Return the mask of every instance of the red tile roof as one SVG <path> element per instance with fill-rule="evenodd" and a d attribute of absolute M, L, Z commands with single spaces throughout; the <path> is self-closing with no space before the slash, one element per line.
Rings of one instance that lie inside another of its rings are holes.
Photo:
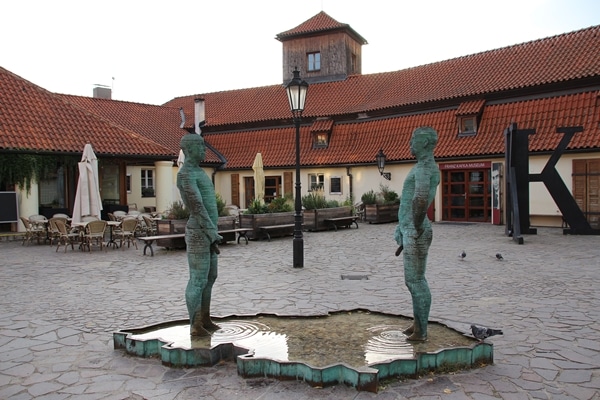
<path fill-rule="evenodd" d="M 485 103 L 484 98 L 479 100 L 467 101 L 461 103 L 458 109 L 457 108 L 456 115 L 458 116 L 479 115 L 481 112 Z"/>
<path fill-rule="evenodd" d="M 376 154 L 381 147 L 385 151 L 388 162 L 399 162 L 411 160 L 408 143 L 413 130 L 417 127 L 427 125 L 437 129 L 439 136 L 439 142 L 434 153 L 438 160 L 457 158 L 496 156 L 504 154 L 504 131 L 513 121 L 522 129 L 535 128 L 537 133 L 530 137 L 530 151 L 553 151 L 562 136 L 555 131 L 558 126 L 584 126 L 584 132 L 576 135 L 569 149 L 600 149 L 600 133 L 598 109 L 596 104 L 598 100 L 598 91 L 582 93 L 484 106 L 478 133 L 473 136 L 459 137 L 456 113 L 454 109 L 383 119 L 338 123 L 333 125 L 328 149 L 313 149 L 310 132 L 311 124 L 301 126 L 301 165 L 345 165 L 374 163 Z M 228 169 L 250 168 L 256 153 L 261 151 L 265 168 L 294 166 L 295 145 L 294 141 L 295 127 L 287 127 L 221 134 L 206 134 L 206 140 L 226 156 Z"/>
<path fill-rule="evenodd" d="M 172 155 L 176 158 L 179 154 L 181 137 L 189 132 L 180 128 L 181 120 L 180 112 L 177 108 L 95 98 L 67 95 L 60 95 L 68 102 L 75 105 L 124 128 L 138 133 L 149 139 L 170 149 Z M 220 158 L 211 149 L 207 148 L 205 162 L 221 164 Z"/>
<path fill-rule="evenodd" d="M 367 41 L 355 31 L 351 28 L 349 24 L 341 23 L 332 18 L 325 12 L 321 11 L 321 12 L 294 28 L 278 34 L 276 37 L 277 40 L 284 41 L 292 39 L 296 37 L 319 33 L 323 33 L 329 31 L 345 30 L 361 44 L 367 44 Z"/>
<path fill-rule="evenodd" d="M 90 143 L 97 154 L 148 156 L 155 158 L 166 158 L 172 156 L 172 151 L 166 147 L 152 141 L 136 132 L 117 126 L 65 101 L 61 96 L 52 93 L 0 67 L 0 150 L 23 150 L 47 152 L 82 153 L 85 143 Z"/>
<path fill-rule="evenodd" d="M 363 75 L 352 75 L 343 81 L 315 83 L 309 87 L 304 118 L 329 117 L 415 105 L 419 106 L 446 100 L 474 97 L 482 97 L 489 94 L 583 79 L 600 80 L 600 25 L 577 31 L 507 47 L 398 71 Z M 247 123 L 272 121 L 290 118 L 287 98 L 282 84 L 262 87 L 179 97 L 167 102 L 167 106 L 184 108 L 189 122 L 193 116 L 194 98 L 205 98 L 207 126 L 214 127 Z"/>

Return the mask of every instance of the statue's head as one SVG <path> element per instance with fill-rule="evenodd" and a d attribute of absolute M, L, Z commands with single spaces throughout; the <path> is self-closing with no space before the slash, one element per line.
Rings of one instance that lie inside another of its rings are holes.
<path fill-rule="evenodd" d="M 199 162 L 204 160 L 205 156 L 205 145 L 204 140 L 202 136 L 197 134 L 186 134 L 181 138 L 180 146 L 185 156 L 185 160 L 194 161 Z"/>
<path fill-rule="evenodd" d="M 412 136 L 410 143 L 411 154 L 418 156 L 423 154 L 432 153 L 437 143 L 438 139 L 438 135 L 436 130 L 430 127 L 425 126 L 417 128 L 413 131 Z"/>

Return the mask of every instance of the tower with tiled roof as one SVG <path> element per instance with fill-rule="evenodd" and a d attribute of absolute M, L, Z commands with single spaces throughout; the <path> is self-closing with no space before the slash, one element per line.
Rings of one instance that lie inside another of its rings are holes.
<path fill-rule="evenodd" d="M 348 75 L 361 74 L 362 52 L 362 45 L 367 44 L 366 40 L 347 24 L 338 22 L 327 14 L 322 11 L 313 17 L 294 28 L 278 34 L 275 38 L 283 43 L 283 82 L 287 82 L 292 76 L 292 71 L 297 67 L 303 79 L 309 82 L 321 82 L 341 80 L 345 79 Z"/>

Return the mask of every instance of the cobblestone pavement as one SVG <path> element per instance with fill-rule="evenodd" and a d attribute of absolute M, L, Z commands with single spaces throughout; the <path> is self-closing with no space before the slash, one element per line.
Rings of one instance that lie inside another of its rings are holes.
<path fill-rule="evenodd" d="M 361 392 L 344 385 L 315 389 L 303 382 L 240 378 L 234 362 L 223 362 L 214 366 L 186 369 L 165 367 L 156 359 L 140 359 L 112 349 L 112 333 L 116 330 L 187 318 L 184 296 L 187 274 L 186 252 L 157 249 L 154 257 L 142 256 L 142 248 L 87 253 L 69 250 L 65 253 L 43 245 L 21 246 L 20 242 L 0 242 L 0 399 L 9 399 L 257 399 L 500 399 L 600 399 L 600 239 L 596 236 L 563 236 L 560 229 L 541 228 L 536 235 L 527 235 L 523 246 L 504 236 L 504 227 L 481 224 L 435 223 L 427 274 L 433 294 L 431 318 L 466 333 L 471 322 L 504 329 L 504 335 L 489 339 L 494 345 L 494 365 L 462 372 L 424 377 L 420 379 L 385 381 L 377 394 Z M 305 315 L 360 308 L 411 316 L 411 301 L 403 282 L 402 259 L 394 257 L 393 224 L 373 225 L 362 223 L 359 229 L 305 233 L 305 269 L 292 269 L 292 239 L 288 238 L 221 246 L 219 277 L 213 292 L 213 315 L 220 316 L 266 313 Z M 367 274 L 370 280 L 341 280 L 341 274 Z M 464 260 L 457 258 L 462 249 L 468 254 Z M 495 259 L 497 251 L 504 256 L 503 262 Z"/>

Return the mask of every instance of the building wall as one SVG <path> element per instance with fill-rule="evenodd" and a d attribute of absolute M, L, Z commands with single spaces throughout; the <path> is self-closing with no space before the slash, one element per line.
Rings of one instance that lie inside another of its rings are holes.
<path fill-rule="evenodd" d="M 385 171 L 391 173 L 391 181 L 386 181 L 379 173 L 375 165 L 347 167 L 324 167 L 302 168 L 301 173 L 301 192 L 303 197 L 309 193 L 308 178 L 309 174 L 324 174 L 324 194 L 327 200 L 346 201 L 350 195 L 350 182 L 352 178 L 352 190 L 355 203 L 359 202 L 362 194 L 371 190 L 376 192 L 380 191 L 380 185 L 384 185 L 402 195 L 402 185 L 414 163 L 386 165 Z M 562 227 L 562 214 L 543 183 L 533 182 L 530 186 L 530 205 L 531 225 L 538 226 Z M 215 189 L 223 198 L 227 204 L 232 204 L 231 178 L 232 174 L 239 174 L 240 203 L 245 205 L 244 190 L 244 177 L 253 177 L 253 170 L 228 170 L 217 172 L 214 177 L 215 181 Z M 599 158 L 599 154 L 591 152 L 563 155 L 558 162 L 556 167 L 568 189 L 572 192 L 572 164 L 574 159 L 584 159 Z M 530 157 L 529 166 L 529 173 L 539 173 L 547 163 L 550 155 L 535 155 Z M 141 167 L 128 167 L 128 173 L 132 173 L 132 192 L 137 193 L 141 192 L 140 181 Z M 434 203 L 436 221 L 442 221 L 442 190 L 440 185 L 437 191 Z M 285 185 L 284 178 L 285 172 L 291 173 L 295 178 L 295 169 L 267 169 L 264 173 L 268 176 L 280 176 L 282 180 L 282 186 Z M 341 177 L 342 185 L 342 194 L 330 194 L 330 178 L 336 176 Z M 140 205 L 153 205 L 154 198 L 143 198 L 129 194 L 130 202 L 136 202 Z M 469 162 L 489 162 L 496 163 L 505 161 L 498 158 L 483 158 L 478 160 L 469 160 Z M 502 193 L 502 207 L 503 221 L 506 222 L 506 195 Z M 172 191 L 174 200 L 181 199 L 175 186 Z M 500 188 L 504 189 L 506 172 L 504 172 L 501 181 Z M 213 170 L 205 168 L 205 172 L 212 178 Z M 174 182 L 176 182 L 177 168 L 173 168 Z"/>

